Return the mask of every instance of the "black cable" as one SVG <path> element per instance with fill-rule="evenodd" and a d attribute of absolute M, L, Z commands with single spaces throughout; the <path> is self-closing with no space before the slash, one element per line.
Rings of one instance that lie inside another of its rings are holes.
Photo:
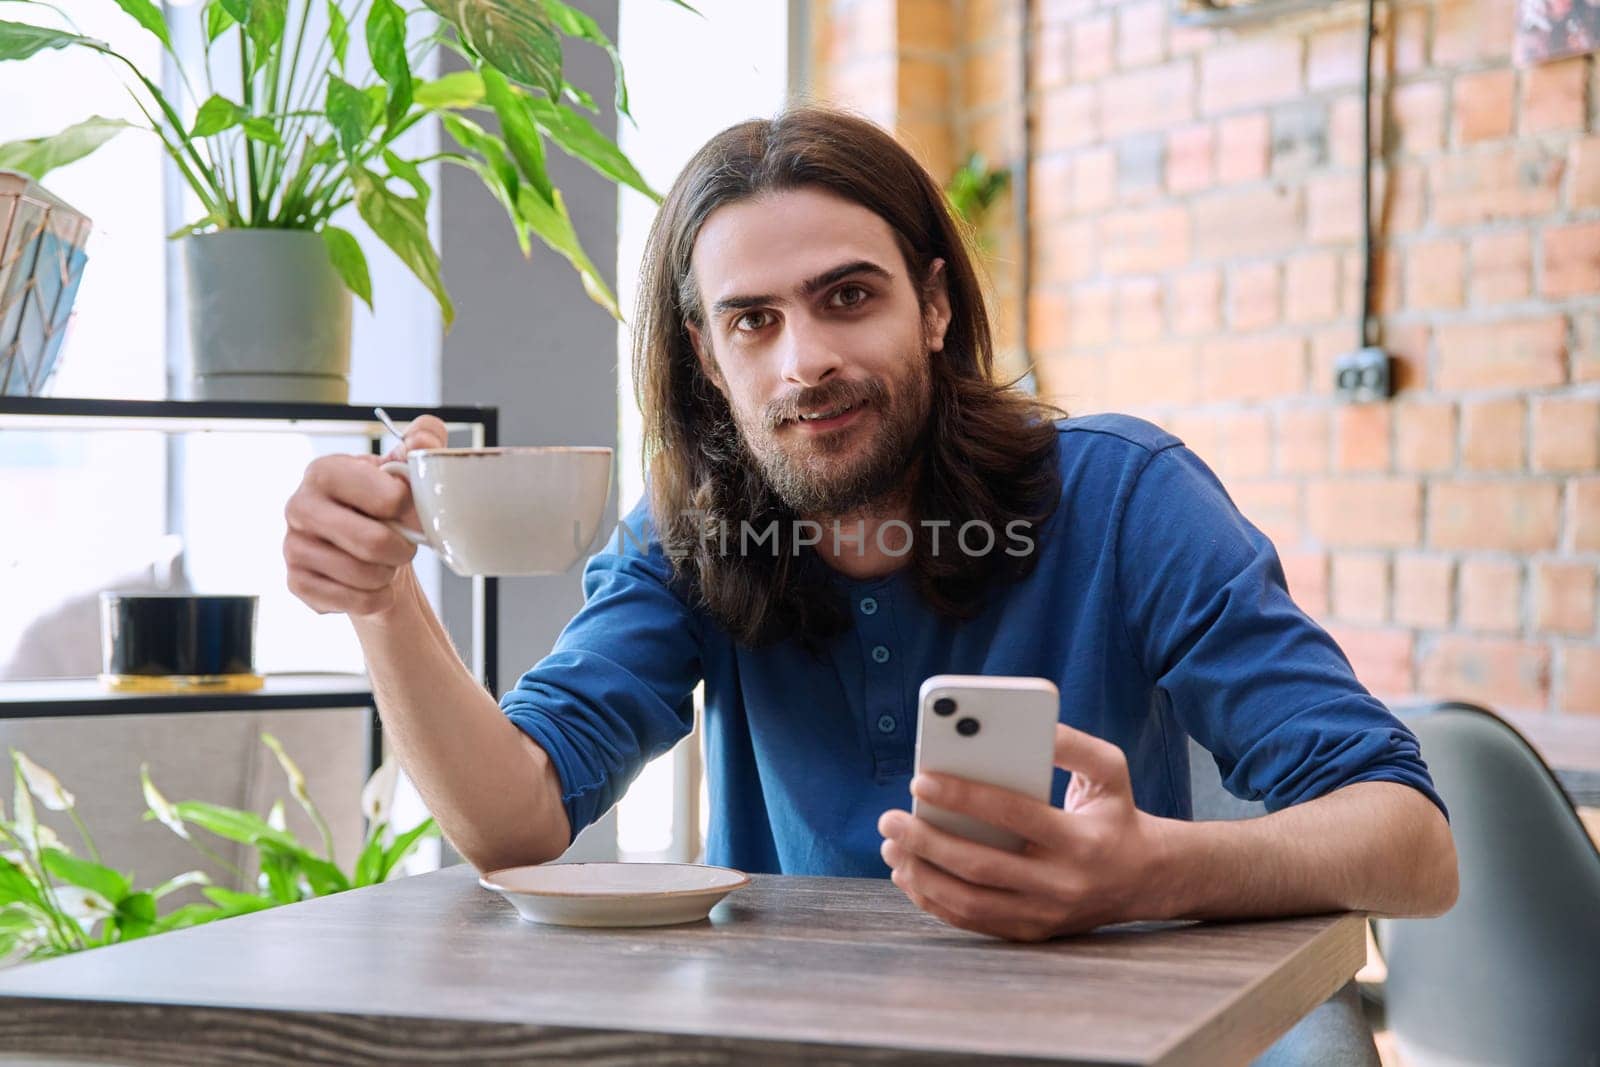
<path fill-rule="evenodd" d="M 1362 194 L 1361 201 L 1362 223 L 1362 274 L 1360 323 L 1358 333 L 1359 347 L 1368 347 L 1376 342 L 1373 318 L 1373 278 L 1375 257 L 1372 212 L 1372 67 L 1375 37 L 1375 14 L 1376 0 L 1366 0 L 1364 65 L 1362 75 Z"/>

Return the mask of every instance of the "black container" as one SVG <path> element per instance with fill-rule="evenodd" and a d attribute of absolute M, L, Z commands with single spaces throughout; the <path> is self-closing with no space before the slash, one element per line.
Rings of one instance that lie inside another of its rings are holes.
<path fill-rule="evenodd" d="M 107 592 L 101 594 L 102 681 L 113 689 L 158 691 L 197 688 L 232 690 L 260 688 L 263 679 L 253 671 L 254 635 L 258 596 L 246 595 L 142 594 Z"/>

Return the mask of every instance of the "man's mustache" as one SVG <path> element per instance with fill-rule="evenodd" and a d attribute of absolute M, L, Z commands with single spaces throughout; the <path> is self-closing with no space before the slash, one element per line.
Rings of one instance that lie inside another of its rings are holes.
<path fill-rule="evenodd" d="M 833 408 L 848 405 L 875 404 L 882 405 L 889 397 L 888 389 L 879 378 L 858 380 L 839 380 L 789 393 L 769 403 L 765 410 L 765 425 L 768 430 L 773 430 L 786 423 L 798 419 L 802 411 Z"/>

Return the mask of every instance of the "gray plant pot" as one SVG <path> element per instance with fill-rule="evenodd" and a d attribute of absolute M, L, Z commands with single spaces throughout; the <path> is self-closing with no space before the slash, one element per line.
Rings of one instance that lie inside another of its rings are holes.
<path fill-rule="evenodd" d="M 192 395 L 198 399 L 347 403 L 350 360 L 351 296 L 333 267 L 321 237 L 313 232 L 274 230 L 231 230 L 182 239 L 193 372 Z"/>

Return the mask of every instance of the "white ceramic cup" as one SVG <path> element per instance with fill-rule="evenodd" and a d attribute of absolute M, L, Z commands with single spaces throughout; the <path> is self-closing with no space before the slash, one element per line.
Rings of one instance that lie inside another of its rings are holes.
<path fill-rule="evenodd" d="M 498 447 L 425 449 L 409 452 L 404 462 L 390 461 L 380 468 L 409 482 L 422 533 L 392 522 L 388 524 L 414 544 L 430 546 L 457 575 L 509 576 L 562 573 L 584 556 L 602 521 L 610 486 L 613 449 L 602 447 Z"/>

